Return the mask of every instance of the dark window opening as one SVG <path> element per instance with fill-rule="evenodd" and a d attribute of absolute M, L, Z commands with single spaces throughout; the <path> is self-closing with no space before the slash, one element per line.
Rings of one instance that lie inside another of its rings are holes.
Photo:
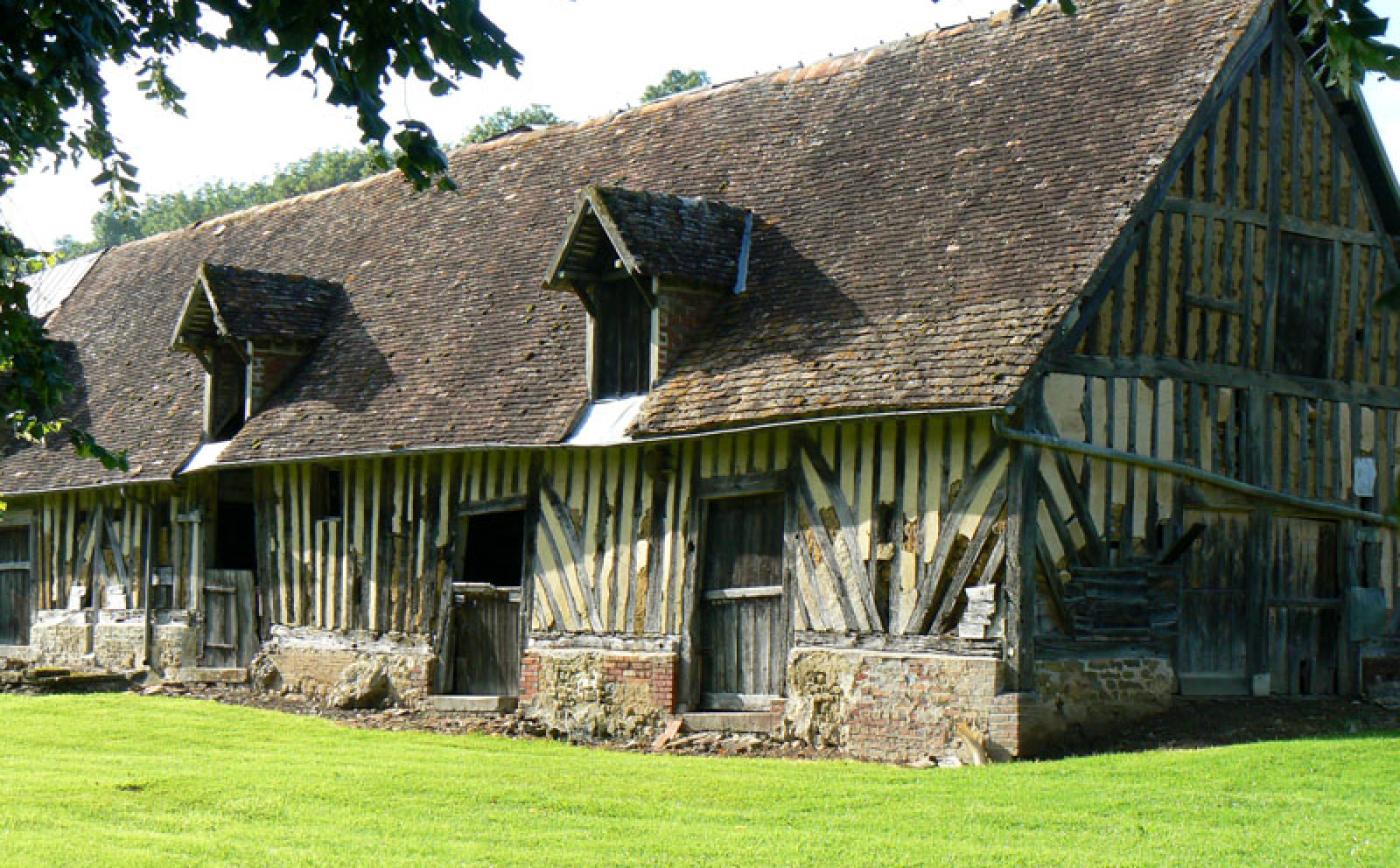
<path fill-rule="evenodd" d="M 151 604 L 153 609 L 162 610 L 175 608 L 174 587 L 174 568 L 169 566 L 156 567 L 151 583 Z"/>
<path fill-rule="evenodd" d="M 1320 378 L 1327 376 L 1328 349 L 1330 344 L 1332 279 L 1331 242 L 1284 232 L 1281 241 L 1274 339 L 1274 367 L 1277 372 L 1301 376 Z"/>
<path fill-rule="evenodd" d="M 334 520 L 343 518 L 343 473 L 339 470 L 324 468 L 316 468 L 313 475 L 313 502 L 316 520 Z"/>
<path fill-rule="evenodd" d="M 209 433 L 215 441 L 230 440 L 242 428 L 246 421 L 247 363 L 230 347 L 221 345 L 211 356 L 209 415 Z"/>
<path fill-rule="evenodd" d="M 593 392 L 596 399 L 621 397 L 646 393 L 650 386 L 651 308 L 637 287 L 627 282 L 614 282 L 597 286 L 590 292 L 596 315 L 593 322 Z"/>
<path fill-rule="evenodd" d="M 460 520 L 459 527 L 458 562 L 456 571 L 459 582 L 489 584 L 499 587 L 516 587 L 520 585 L 524 570 L 525 510 L 505 510 L 473 514 Z"/>
<path fill-rule="evenodd" d="M 242 570 L 256 570 L 256 539 L 254 506 L 250 503 L 222 501 L 217 502 L 217 525 L 215 536 L 214 566 L 219 569 Z"/>
<path fill-rule="evenodd" d="M 257 561 L 256 552 L 257 539 L 252 474 L 248 471 L 228 471 L 219 474 L 214 529 L 214 567 L 219 569 L 242 570 L 255 570 Z"/>

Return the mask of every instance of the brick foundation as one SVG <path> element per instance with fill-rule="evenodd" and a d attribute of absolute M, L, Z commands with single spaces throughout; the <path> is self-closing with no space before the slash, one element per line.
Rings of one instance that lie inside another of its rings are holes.
<path fill-rule="evenodd" d="M 658 727 L 675 712 L 679 655 L 674 650 L 632 650 L 599 648 L 531 647 L 522 658 L 521 707 L 555 733 L 577 740 L 636 737 Z"/>

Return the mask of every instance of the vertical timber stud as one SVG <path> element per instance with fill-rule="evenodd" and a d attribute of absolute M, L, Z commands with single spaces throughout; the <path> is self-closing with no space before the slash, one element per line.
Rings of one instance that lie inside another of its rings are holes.
<path fill-rule="evenodd" d="M 1005 591 L 1006 599 L 1005 646 L 1006 690 L 1031 693 L 1035 688 L 1034 634 L 1036 602 L 1037 484 L 1038 449 L 1030 444 L 1015 441 L 1010 445 L 1010 458 L 1006 483 L 1008 502 Z"/>
<path fill-rule="evenodd" d="M 545 453 L 522 452 L 521 459 L 526 465 L 525 480 L 525 506 L 520 603 L 517 630 L 517 641 L 522 665 L 529 644 L 533 615 L 537 575 L 542 569 L 536 550 L 540 528 L 540 492 Z M 521 694 L 523 665 L 517 667 L 517 681 L 515 689 L 517 695 Z M 467 472 L 464 461 L 463 474 Z M 465 537 L 459 544 L 465 545 Z"/>
<path fill-rule="evenodd" d="M 1269 55 L 1269 100 L 1267 209 L 1268 219 L 1264 280 L 1265 292 L 1258 364 L 1260 370 L 1272 372 L 1274 365 L 1275 340 L 1274 317 L 1278 296 L 1279 262 L 1281 243 L 1282 188 L 1283 97 L 1285 86 L 1282 58 L 1285 52 L 1287 16 L 1284 4 L 1276 4 L 1273 16 L 1272 39 Z"/>

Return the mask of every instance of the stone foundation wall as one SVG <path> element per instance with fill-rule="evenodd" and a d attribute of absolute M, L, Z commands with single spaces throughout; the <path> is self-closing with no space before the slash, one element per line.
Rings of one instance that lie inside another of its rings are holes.
<path fill-rule="evenodd" d="M 662 725 L 675 710 L 679 655 L 674 649 L 580 648 L 556 647 L 528 647 L 522 659 L 521 706 L 526 714 L 544 724 L 554 734 L 585 741 L 613 738 L 636 738 Z"/>
<path fill-rule="evenodd" d="M 1388 647 L 1379 647 L 1367 649 L 1363 654 L 1361 662 L 1361 688 L 1364 695 L 1372 699 L 1388 703 L 1400 704 L 1400 644 Z"/>
<path fill-rule="evenodd" d="M 965 739 L 957 730 L 960 722 L 985 741 L 992 733 L 994 716 L 999 715 L 1000 734 L 1007 734 L 1005 701 L 999 698 L 1002 668 L 998 658 L 940 654 L 798 647 L 789 652 L 788 695 L 783 721 L 784 736 L 817 746 L 843 749 L 856 758 L 897 762 L 919 762 L 955 753 Z M 1015 754 L 1016 745 L 990 744 L 992 751 Z"/>
<path fill-rule="evenodd" d="M 53 610 L 40 612 L 31 628 L 30 639 L 35 664 L 79 668 L 98 668 L 116 671 L 132 670 L 142 666 L 145 655 L 145 613 L 140 610 L 101 611 L 95 631 L 90 624 L 91 612 L 81 611 Z M 180 611 L 162 612 L 153 628 L 150 668 L 161 671 L 196 665 L 196 630 L 189 625 L 187 613 Z"/>
<path fill-rule="evenodd" d="M 1169 707 L 1176 689 L 1176 676 L 1171 661 L 1164 657 L 1146 655 L 1086 656 L 1040 659 L 1036 663 L 1036 678 L 1040 709 L 1025 709 L 1022 715 L 1034 715 L 1035 727 L 1022 738 L 1031 753 L 1067 735 L 1085 735 L 1109 731 L 1130 721 L 1164 711 Z"/>
<path fill-rule="evenodd" d="M 357 632 L 340 632 L 274 625 L 271 639 L 265 644 L 250 669 L 252 681 L 260 689 L 304 696 L 325 702 L 352 672 L 368 667 L 381 669 L 389 682 L 382 703 L 413 707 L 429 694 L 435 658 L 426 636 L 386 636 Z"/>

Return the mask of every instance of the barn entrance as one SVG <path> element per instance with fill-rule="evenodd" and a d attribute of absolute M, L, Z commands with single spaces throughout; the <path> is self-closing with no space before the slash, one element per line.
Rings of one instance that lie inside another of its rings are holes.
<path fill-rule="evenodd" d="M 460 696 L 514 696 L 518 694 L 522 637 L 521 596 L 525 560 L 526 516 L 524 508 L 471 513 L 460 520 L 457 561 L 440 661 L 442 668 L 437 691 Z"/>
<path fill-rule="evenodd" d="M 1207 530 L 1187 558 L 1180 596 L 1176 665 L 1182 694 L 1188 695 L 1249 695 L 1262 692 L 1290 696 L 1330 695 L 1342 692 L 1345 640 L 1338 522 L 1320 519 L 1207 510 L 1187 510 L 1185 524 L 1204 523 Z M 1256 533 L 1264 534 L 1269 543 L 1262 564 L 1254 553 Z M 1257 648 L 1257 663 L 1251 660 L 1250 648 Z"/>
<path fill-rule="evenodd" d="M 1343 605 L 1340 572 L 1337 522 L 1279 516 L 1273 520 L 1271 567 L 1268 580 L 1266 629 L 1271 693 L 1285 695 L 1328 695 L 1340 692 L 1340 663 L 1344 656 Z"/>
<path fill-rule="evenodd" d="M 29 642 L 30 603 L 29 599 L 30 579 L 30 529 L 27 525 L 0 526 L 0 645 L 23 645 Z"/>
<path fill-rule="evenodd" d="M 213 565 L 204 571 L 201 599 L 203 629 L 201 639 L 200 665 L 209 668 L 235 668 L 247 666 L 259 648 L 259 629 L 256 602 L 256 529 L 252 473 L 248 471 L 227 471 L 219 474 L 216 481 L 217 495 L 213 529 Z"/>
<path fill-rule="evenodd" d="M 787 639 L 782 566 L 784 495 L 775 493 L 711 499 L 705 502 L 701 589 L 698 617 L 698 661 L 701 674 L 701 709 L 770 711 L 773 701 L 782 695 L 785 678 Z"/>
<path fill-rule="evenodd" d="M 1207 510 L 1186 510 L 1184 525 L 1204 524 L 1205 530 L 1199 542 L 1187 552 L 1180 594 L 1176 665 L 1181 692 L 1185 695 L 1251 695 L 1253 686 L 1248 672 L 1250 539 L 1251 513 Z"/>

